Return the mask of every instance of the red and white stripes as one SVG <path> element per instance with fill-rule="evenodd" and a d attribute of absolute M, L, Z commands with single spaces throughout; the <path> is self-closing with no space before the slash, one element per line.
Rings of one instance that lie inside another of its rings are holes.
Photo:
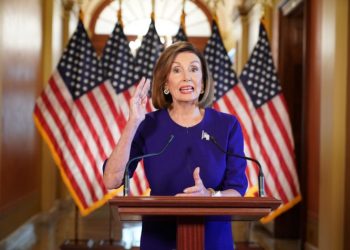
<path fill-rule="evenodd" d="M 100 204 L 102 200 L 108 198 L 108 192 L 103 183 L 101 168 L 104 160 L 111 152 L 116 142 L 120 135 L 120 131 L 115 114 L 117 114 L 115 93 L 113 88 L 107 83 L 103 83 L 78 99 L 74 101 L 59 74 L 57 70 L 50 79 L 48 85 L 36 102 L 34 110 L 34 115 L 37 123 L 41 128 L 40 130 L 44 132 L 54 154 L 56 162 L 59 166 L 62 175 L 71 192 L 83 214 Z"/>
<path fill-rule="evenodd" d="M 286 204 L 300 194 L 294 154 L 294 145 L 289 118 L 284 99 L 282 94 L 277 96 L 256 110 L 242 84 L 238 83 L 214 104 L 214 108 L 223 112 L 236 115 L 240 122 L 244 134 L 245 146 L 244 150 L 246 155 L 257 159 L 261 163 L 265 176 L 265 186 L 267 194 L 280 199 Z M 257 181 L 258 168 L 248 161 L 247 174 L 249 181 L 249 187 L 257 186 Z"/>

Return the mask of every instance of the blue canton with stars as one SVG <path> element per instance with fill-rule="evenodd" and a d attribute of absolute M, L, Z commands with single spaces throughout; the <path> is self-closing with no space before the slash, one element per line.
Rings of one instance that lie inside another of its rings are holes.
<path fill-rule="evenodd" d="M 176 35 L 173 37 L 172 42 L 174 43 L 178 41 L 188 41 L 186 34 L 181 24 L 180 27 Z"/>
<path fill-rule="evenodd" d="M 263 25 L 264 24 L 260 24 L 259 37 L 258 41 L 254 48 L 251 56 L 244 68 L 240 76 L 240 79 L 252 100 L 255 107 L 258 108 L 278 94 L 282 91 L 282 89 L 278 81 L 276 70 L 274 66 L 270 48 L 266 31 Z"/>
<path fill-rule="evenodd" d="M 99 60 L 82 22 L 79 20 L 78 26 L 70 40 L 58 64 L 57 69 L 70 92 L 73 99 L 77 99 L 98 85 L 103 82 L 103 72 L 99 65 Z"/>
<path fill-rule="evenodd" d="M 131 52 L 128 41 L 126 37 L 120 24 L 118 22 L 115 26 L 113 31 L 103 51 L 101 62 L 104 74 L 104 78 L 110 80 L 112 85 L 116 92 L 116 93 L 120 93 L 127 89 L 137 82 L 138 78 L 135 72 L 135 65 L 134 58 Z"/>
<path fill-rule="evenodd" d="M 153 68 L 160 54 L 164 50 L 164 46 L 161 42 L 159 37 L 156 31 L 154 22 L 152 19 L 147 34 L 143 37 L 141 45 L 136 54 L 136 71 L 138 79 L 141 79 L 142 76 L 152 79 L 153 72 Z"/>
<path fill-rule="evenodd" d="M 208 63 L 209 69 L 215 82 L 214 95 L 215 101 L 222 97 L 228 91 L 236 84 L 238 83 L 238 80 L 236 74 L 232 68 L 232 64 L 229 58 L 226 50 L 223 43 L 219 30 L 215 21 L 213 21 L 212 26 L 212 34 L 204 50 L 204 55 Z"/>

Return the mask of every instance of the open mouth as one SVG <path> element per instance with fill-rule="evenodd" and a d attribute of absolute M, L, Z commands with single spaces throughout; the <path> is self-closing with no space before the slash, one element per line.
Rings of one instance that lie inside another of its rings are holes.
<path fill-rule="evenodd" d="M 190 86 L 182 86 L 184 87 L 180 87 L 180 89 L 179 89 L 181 93 L 186 94 L 194 92 L 194 87 Z"/>

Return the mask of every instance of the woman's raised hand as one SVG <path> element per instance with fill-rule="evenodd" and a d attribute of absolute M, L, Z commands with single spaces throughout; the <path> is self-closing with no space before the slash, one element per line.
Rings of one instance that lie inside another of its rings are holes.
<path fill-rule="evenodd" d="M 142 122 L 144 119 L 147 112 L 146 110 L 146 106 L 148 98 L 148 94 L 150 87 L 150 80 L 145 78 L 143 76 L 136 88 L 135 92 L 130 101 L 129 114 L 129 120 L 132 120 L 138 122 Z"/>
<path fill-rule="evenodd" d="M 207 190 L 203 183 L 201 178 L 200 177 L 200 168 L 198 167 L 196 167 L 193 173 L 193 176 L 195 184 L 194 186 L 184 189 L 183 193 L 178 194 L 175 196 L 211 196 L 211 195 L 210 191 Z"/>

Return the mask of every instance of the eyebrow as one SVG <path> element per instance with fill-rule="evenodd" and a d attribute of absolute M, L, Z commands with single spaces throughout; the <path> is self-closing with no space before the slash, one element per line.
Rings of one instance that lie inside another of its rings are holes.
<path fill-rule="evenodd" d="M 196 63 L 200 64 L 200 61 L 198 60 L 194 60 L 189 63 L 191 64 Z M 180 64 L 180 62 L 174 61 L 173 64 Z"/>

